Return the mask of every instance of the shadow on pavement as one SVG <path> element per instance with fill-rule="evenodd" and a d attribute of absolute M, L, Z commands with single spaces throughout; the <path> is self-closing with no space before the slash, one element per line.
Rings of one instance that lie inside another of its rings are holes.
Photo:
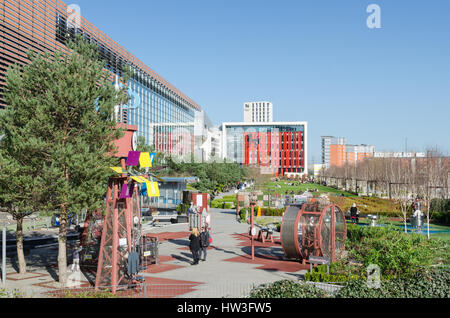
<path fill-rule="evenodd" d="M 183 246 L 189 246 L 189 241 L 188 239 L 182 240 L 184 239 L 171 239 L 167 241 L 176 245 Z"/>
<path fill-rule="evenodd" d="M 219 212 L 221 214 L 226 214 L 235 215 L 237 214 L 236 211 L 232 211 L 228 210 L 227 212 L 227 210 L 224 210 Z"/>
<path fill-rule="evenodd" d="M 170 256 L 177 260 L 188 263 L 190 264 L 192 261 L 192 255 L 188 253 L 181 253 L 183 256 L 175 254 L 173 254 Z M 187 257 L 182 257 L 185 256 Z"/>

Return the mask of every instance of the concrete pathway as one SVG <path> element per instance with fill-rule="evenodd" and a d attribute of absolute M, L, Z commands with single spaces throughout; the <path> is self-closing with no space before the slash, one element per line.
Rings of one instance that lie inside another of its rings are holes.
<path fill-rule="evenodd" d="M 143 274 L 151 278 L 160 278 L 176 280 L 181 285 L 183 281 L 201 283 L 192 293 L 182 295 L 182 297 L 241 297 L 250 290 L 253 286 L 285 279 L 291 279 L 298 280 L 304 273 L 304 267 L 295 262 L 283 261 L 291 267 L 289 272 L 283 271 L 284 265 L 279 266 L 284 255 L 280 244 L 274 246 L 269 243 L 263 244 L 259 243 L 255 250 L 256 257 L 254 262 L 251 261 L 250 239 L 244 237 L 249 229 L 249 225 L 240 223 L 236 219 L 236 214 L 234 210 L 211 209 L 213 242 L 207 254 L 207 260 L 196 265 L 191 265 L 192 257 L 188 247 L 188 224 L 179 224 L 164 228 L 152 230 L 151 233 L 174 232 L 186 231 L 186 238 L 165 241 L 160 245 L 159 254 L 169 256 L 175 259 L 163 263 L 182 266 L 176 269 L 158 273 Z M 279 233 L 274 233 L 275 239 L 279 238 Z M 270 262 L 270 256 L 274 258 L 274 262 Z M 274 263 L 279 269 L 273 268 Z M 263 258 L 266 254 L 269 259 Z"/>

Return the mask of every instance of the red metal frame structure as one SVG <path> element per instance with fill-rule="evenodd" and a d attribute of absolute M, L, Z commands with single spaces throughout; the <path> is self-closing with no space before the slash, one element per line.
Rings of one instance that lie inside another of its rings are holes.
<path fill-rule="evenodd" d="M 127 260 L 127 254 L 132 251 L 133 243 L 132 226 L 133 228 L 133 210 L 139 210 L 139 200 L 134 200 L 138 195 L 137 187 L 134 190 L 133 197 L 120 199 L 120 190 L 128 181 L 128 177 L 116 177 L 109 180 L 106 202 L 106 212 L 103 227 L 101 243 L 97 271 L 96 282 L 95 284 L 96 288 L 103 286 L 112 286 L 112 292 L 115 293 L 117 288 L 124 280 L 126 274 L 124 270 Z"/>
<path fill-rule="evenodd" d="M 201 207 L 200 208 L 200 214 L 205 208 L 209 213 L 209 207 L 210 195 L 206 193 L 193 193 L 192 196 L 192 201 L 194 206 L 198 206 Z M 199 199 L 199 195 L 201 198 L 201 202 L 202 204 L 200 206 L 198 205 Z"/>
<path fill-rule="evenodd" d="M 206 210 L 209 215 L 210 221 L 208 224 L 208 230 L 210 231 L 212 227 L 211 224 L 211 216 L 209 213 L 209 209 L 210 195 L 205 193 L 193 193 L 192 196 L 192 202 L 195 208 L 195 206 L 201 207 L 200 208 L 199 213 L 194 214 L 190 213 L 188 218 L 189 230 L 190 231 L 192 231 L 194 227 L 200 230 L 200 229 L 205 227 L 206 222 L 203 218 L 202 213 L 205 208 Z M 202 205 L 198 206 L 199 201 L 198 197 L 202 197 Z"/>
<path fill-rule="evenodd" d="M 118 177 L 113 177 L 109 179 L 106 200 L 106 210 L 103 225 L 102 235 L 98 260 L 96 280 L 95 285 L 96 289 L 103 287 L 112 286 L 112 292 L 115 293 L 117 288 L 124 280 L 127 261 L 127 255 L 131 252 L 134 245 L 132 230 L 133 230 L 133 221 L 134 215 L 140 216 L 139 210 L 138 189 L 134 187 L 132 197 L 120 198 L 122 187 L 128 184 L 128 178 L 125 173 Z M 125 134 L 121 139 L 116 141 L 116 145 L 119 149 L 119 153 L 115 156 L 121 157 L 121 166 L 123 171 L 126 171 L 126 166 L 124 154 L 132 150 L 132 146 L 130 136 L 137 128 L 134 126 L 126 125 L 127 130 Z"/>
<path fill-rule="evenodd" d="M 336 260 L 337 254 L 343 251 L 346 237 L 346 227 L 345 216 L 342 210 L 335 204 L 320 205 L 318 201 L 313 203 L 304 203 L 301 209 L 294 206 L 289 207 L 284 214 L 281 227 L 281 239 L 283 249 L 287 258 L 299 259 L 305 264 L 308 260 L 310 256 L 319 256 L 329 258 L 332 262 Z"/>

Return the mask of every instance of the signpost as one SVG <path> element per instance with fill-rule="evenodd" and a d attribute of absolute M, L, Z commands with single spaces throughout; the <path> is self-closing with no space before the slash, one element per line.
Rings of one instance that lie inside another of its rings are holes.
<path fill-rule="evenodd" d="M 2 233 L 2 281 L 4 287 L 6 284 L 6 229 L 4 226 Z"/>

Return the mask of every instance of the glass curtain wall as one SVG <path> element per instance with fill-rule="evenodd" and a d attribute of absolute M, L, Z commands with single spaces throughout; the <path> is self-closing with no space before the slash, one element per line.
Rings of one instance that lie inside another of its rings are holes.
<path fill-rule="evenodd" d="M 194 131 L 194 110 L 189 107 L 183 100 L 179 99 L 167 89 L 158 83 L 145 73 L 136 71 L 134 76 L 129 82 L 129 86 L 133 92 L 140 96 L 140 108 L 128 110 L 128 124 L 135 125 L 138 127 L 138 135 L 144 137 L 147 144 L 153 144 L 156 151 L 162 152 L 177 157 L 184 159 L 190 158 L 191 154 L 194 149 L 193 139 Z"/>

